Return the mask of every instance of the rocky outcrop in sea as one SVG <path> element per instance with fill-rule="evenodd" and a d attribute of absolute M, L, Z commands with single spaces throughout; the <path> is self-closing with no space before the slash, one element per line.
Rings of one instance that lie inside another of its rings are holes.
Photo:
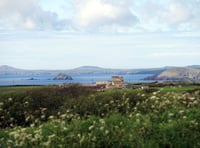
<path fill-rule="evenodd" d="M 58 75 L 53 78 L 53 80 L 73 80 L 72 77 L 64 73 L 59 73 Z"/>

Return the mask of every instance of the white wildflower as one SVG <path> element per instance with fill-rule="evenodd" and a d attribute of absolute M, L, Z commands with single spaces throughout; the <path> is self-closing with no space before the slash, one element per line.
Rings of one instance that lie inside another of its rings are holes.
<path fill-rule="evenodd" d="M 13 99 L 12 98 L 8 98 L 8 101 L 12 101 Z"/>
<path fill-rule="evenodd" d="M 105 129 L 104 128 L 102 125 L 100 128 L 101 131 Z"/>
<path fill-rule="evenodd" d="M 36 125 L 33 123 L 29 126 L 34 127 Z"/>
<path fill-rule="evenodd" d="M 57 135 L 53 134 L 47 137 L 50 139 L 52 139 Z"/>
<path fill-rule="evenodd" d="M 140 115 L 140 113 L 136 113 L 136 117 L 139 117 Z"/>
<path fill-rule="evenodd" d="M 183 114 L 184 112 L 185 111 L 181 110 L 180 109 L 179 114 Z"/>
<path fill-rule="evenodd" d="M 96 137 L 95 135 L 92 139 L 92 141 L 96 141 Z"/>
<path fill-rule="evenodd" d="M 151 95 L 150 100 L 152 100 L 156 99 L 156 96 L 152 96 Z"/>
<path fill-rule="evenodd" d="M 139 123 L 140 123 L 140 119 L 136 119 L 136 122 Z"/>
<path fill-rule="evenodd" d="M 83 142 L 85 138 L 85 136 L 82 136 L 81 140 L 80 138 L 80 143 L 84 143 Z"/>
<path fill-rule="evenodd" d="M 159 92 L 153 92 L 153 95 L 155 95 Z"/>
<path fill-rule="evenodd" d="M 48 120 L 49 119 L 54 119 L 54 116 L 49 116 Z"/>
<path fill-rule="evenodd" d="M 4 105 L 4 103 L 2 102 L 0 102 L 0 107 Z"/>
<path fill-rule="evenodd" d="M 169 113 L 168 116 L 171 117 L 175 115 L 173 113 Z"/>
<path fill-rule="evenodd" d="M 189 121 L 193 124 L 197 123 L 196 122 L 196 120 Z"/>
<path fill-rule="evenodd" d="M 192 103 L 195 105 L 199 104 L 198 103 L 198 101 L 196 100 Z"/>
<path fill-rule="evenodd" d="M 64 114 L 60 115 L 60 117 L 61 119 L 65 119 L 67 115 L 65 114 Z"/>
<path fill-rule="evenodd" d="M 45 115 L 43 115 L 42 114 L 41 119 L 45 119 Z"/>
<path fill-rule="evenodd" d="M 173 122 L 171 121 L 173 120 L 168 120 L 169 123 Z"/>
<path fill-rule="evenodd" d="M 183 115 L 183 119 L 186 119 L 188 117 L 184 116 Z"/>
<path fill-rule="evenodd" d="M 51 141 L 46 141 L 48 142 L 45 142 L 44 141 L 43 146 L 48 147 L 50 147 Z"/>
<path fill-rule="evenodd" d="M 190 98 L 188 99 L 192 101 L 196 99 L 194 97 L 190 97 Z"/>
<path fill-rule="evenodd" d="M 99 121 L 101 124 L 105 124 L 105 120 L 104 119 L 100 119 Z"/>
<path fill-rule="evenodd" d="M 107 129 L 105 132 L 106 136 L 109 132 Z"/>
<path fill-rule="evenodd" d="M 81 136 L 80 132 L 79 134 L 76 135 L 80 138 Z"/>
<path fill-rule="evenodd" d="M 136 106 L 140 105 L 140 102 L 138 102 L 137 101 Z"/>
<path fill-rule="evenodd" d="M 91 131 L 94 127 L 92 124 L 88 129 Z"/>
<path fill-rule="evenodd" d="M 66 131 L 69 129 L 65 127 L 64 126 L 63 130 Z"/>
<path fill-rule="evenodd" d="M 133 117 L 132 116 L 132 114 L 129 114 L 129 118 Z"/>

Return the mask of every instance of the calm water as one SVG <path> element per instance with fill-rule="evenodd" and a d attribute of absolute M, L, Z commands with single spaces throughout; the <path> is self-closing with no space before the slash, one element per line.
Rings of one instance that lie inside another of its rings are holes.
<path fill-rule="evenodd" d="M 55 76 L 56 75 L 48 74 L 38 74 L 36 75 L 0 75 L 0 86 L 17 85 L 45 85 L 56 84 L 71 83 L 75 83 L 90 84 L 94 83 L 98 81 L 105 81 L 110 80 L 113 75 L 114 74 L 73 74 L 69 75 L 72 76 L 73 80 L 52 80 Z M 143 79 L 145 77 L 152 75 L 150 74 L 123 74 L 119 76 L 123 76 L 124 80 L 127 82 L 147 82 L 149 81 L 140 80 Z M 30 80 L 32 78 L 35 80 Z"/>

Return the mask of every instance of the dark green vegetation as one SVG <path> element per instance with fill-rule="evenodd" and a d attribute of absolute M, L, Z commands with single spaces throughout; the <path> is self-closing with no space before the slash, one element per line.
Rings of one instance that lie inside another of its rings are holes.
<path fill-rule="evenodd" d="M 0 87 L 0 147 L 78 147 L 165 147 L 200 147 L 200 86 L 191 84 L 165 83 L 153 83 L 149 84 L 130 85 L 130 89 L 116 90 L 108 90 L 104 92 L 98 92 L 79 85 L 68 85 L 64 87 L 53 86 L 21 87 Z"/>

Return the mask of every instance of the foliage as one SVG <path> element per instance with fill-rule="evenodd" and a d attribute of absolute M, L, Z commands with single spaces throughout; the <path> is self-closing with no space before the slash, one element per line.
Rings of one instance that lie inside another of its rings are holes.
<path fill-rule="evenodd" d="M 80 85 L 76 84 L 72 85 L 65 87 L 52 86 L 38 87 L 30 89 L 29 86 L 26 91 L 23 88 L 22 90 L 16 89 L 16 91 L 13 90 L 12 92 L 9 91 L 0 93 L 0 103 L 2 104 L 0 110 L 0 126 L 1 128 L 17 126 L 28 126 L 33 123 L 38 123 L 42 122 L 47 121 L 48 117 L 51 116 L 57 116 L 57 114 L 60 110 L 65 102 L 67 102 L 71 99 L 75 100 L 80 97 L 83 96 L 87 97 L 89 94 L 93 92 L 93 91 L 83 87 L 80 87 Z"/>
<path fill-rule="evenodd" d="M 79 85 L 72 85 L 61 88 L 56 86 L 41 87 L 30 89 L 26 91 L 18 91 L 5 93 L 0 93 L 0 118 L 1 122 L 0 139 L 0 147 L 89 147 L 181 147 L 200 147 L 200 94 L 200 90 L 197 86 L 193 89 L 188 87 L 188 90 L 179 88 L 182 86 L 177 86 L 178 91 L 164 90 L 165 87 L 150 88 L 150 90 L 139 88 L 135 89 L 113 90 L 108 90 L 104 92 L 95 92 Z"/>

